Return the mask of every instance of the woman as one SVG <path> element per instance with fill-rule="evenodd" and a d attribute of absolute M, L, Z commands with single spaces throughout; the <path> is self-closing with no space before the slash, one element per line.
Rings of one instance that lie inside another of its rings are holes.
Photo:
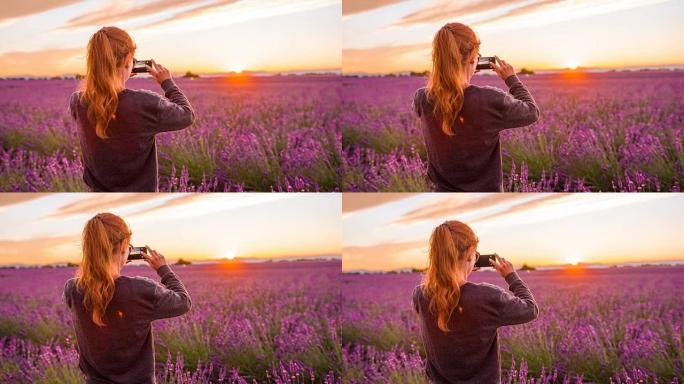
<path fill-rule="evenodd" d="M 497 286 L 485 283 L 472 283 L 467 281 L 469 275 L 474 269 L 478 239 L 470 227 L 458 221 L 448 221 L 435 228 L 430 239 L 429 264 L 423 283 L 413 291 L 413 306 L 419 315 L 423 339 L 427 356 L 426 371 L 429 378 L 435 383 L 500 383 L 500 355 L 497 329 L 502 326 L 525 323 L 534 320 L 538 314 L 538 307 L 530 291 L 514 270 L 513 265 L 502 257 L 492 261 L 494 267 L 505 279 L 513 296 Z"/>
<path fill-rule="evenodd" d="M 497 57 L 493 69 L 509 88 L 509 94 L 490 86 L 479 87 L 469 83 L 476 70 L 480 41 L 472 29 L 460 23 L 450 23 L 440 29 L 433 40 L 432 61 L 432 70 L 426 87 L 418 90 L 414 95 L 413 108 L 421 119 L 428 155 L 428 175 L 438 191 L 473 192 L 503 192 L 503 180 L 499 133 L 504 129 L 526 126 L 537 121 L 539 117 L 539 110 L 532 96 L 515 74 L 513 67 Z"/>
<path fill-rule="evenodd" d="M 165 93 L 166 98 L 148 90 L 131 90 L 126 88 L 126 81 L 131 77 L 136 46 L 130 36 L 124 31 L 115 27 L 104 27 L 95 33 L 88 42 L 86 75 L 81 89 L 70 97 L 70 111 L 77 124 L 84 170 L 84 181 L 94 191 L 118 191 L 153 192 L 158 190 L 158 168 L 155 135 L 161 132 L 179 130 L 189 126 L 195 121 L 195 115 L 190 103 L 173 81 L 168 69 L 152 61 L 152 66 L 147 66 L 149 73 L 161 86 Z"/>
<path fill-rule="evenodd" d="M 164 256 L 153 250 L 143 256 L 145 260 L 160 275 L 162 286 L 149 278 L 121 276 L 121 270 L 128 258 L 130 240 L 132 233 L 122 218 L 110 213 L 101 213 L 88 220 L 82 235 L 83 260 L 76 276 L 65 284 L 65 301 L 71 312 L 78 344 L 79 358 L 79 367 L 86 376 L 86 383 L 155 383 L 154 343 L 151 328 L 151 320 L 174 317 L 187 313 L 191 307 L 191 299 L 185 287 L 166 263 Z"/>

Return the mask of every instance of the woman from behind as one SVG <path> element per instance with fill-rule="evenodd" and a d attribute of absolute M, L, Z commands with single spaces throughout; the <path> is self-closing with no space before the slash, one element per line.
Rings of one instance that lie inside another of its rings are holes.
<path fill-rule="evenodd" d="M 428 175 L 437 191 L 466 192 L 503 192 L 503 178 L 500 139 L 500 132 L 505 129 L 530 125 L 539 119 L 539 110 L 531 94 L 516 75 L 512 66 L 497 57 L 492 65 L 493 69 L 509 88 L 509 94 L 495 87 L 473 85 L 470 80 L 476 71 L 479 55 L 480 40 L 470 27 L 459 23 L 449 23 L 440 29 L 434 37 L 432 52 L 432 67 L 427 86 L 416 91 L 413 102 L 414 111 L 420 118 L 428 156 Z"/>
<path fill-rule="evenodd" d="M 195 114 L 188 100 L 175 83 L 167 69 L 153 61 L 145 68 L 165 92 L 164 97 L 147 90 L 126 89 L 126 82 L 132 75 L 136 45 L 126 31 L 113 27 L 104 27 L 95 33 L 88 42 L 86 75 L 81 90 L 73 93 L 69 102 L 71 115 L 77 125 L 84 172 L 83 179 L 92 191 L 119 191 L 152 192 L 158 191 L 158 162 L 155 136 L 161 132 L 181 130 L 192 125 L 195 119 Z"/>
<path fill-rule="evenodd" d="M 435 383 L 500 383 L 501 367 L 498 333 L 499 327 L 529 322 L 537 318 L 539 310 L 531 292 L 514 270 L 511 263 L 502 258 L 492 261 L 494 267 L 505 280 L 511 293 L 491 284 L 469 282 L 468 278 L 476 262 L 478 238 L 469 226 L 459 221 L 448 221 L 435 228 L 430 238 L 429 265 L 422 283 L 414 289 L 412 301 L 420 320 L 421 334 L 427 355 L 426 372 L 431 381 Z"/>
<path fill-rule="evenodd" d="M 75 277 L 67 281 L 64 291 L 65 302 L 71 313 L 77 341 L 79 356 L 79 368 L 85 374 L 87 383 L 155 383 L 154 341 L 151 326 L 153 320 L 179 316 L 188 312 L 191 307 L 190 295 L 175 273 L 170 269 L 162 255 L 153 250 L 143 254 L 143 258 L 157 273 L 161 279 L 161 285 L 150 278 L 122 276 L 120 271 L 128 259 L 132 232 L 122 218 L 110 213 L 99 213 L 86 223 L 82 236 L 82 262 Z"/>

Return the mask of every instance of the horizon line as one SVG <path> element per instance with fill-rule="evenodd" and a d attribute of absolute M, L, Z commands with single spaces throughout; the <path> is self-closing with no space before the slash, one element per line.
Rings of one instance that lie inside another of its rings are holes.
<path fill-rule="evenodd" d="M 626 71 L 624 72 L 649 70 L 658 71 L 679 71 L 684 70 L 684 64 L 662 64 L 664 65 L 644 66 L 603 67 L 597 66 L 579 66 L 573 69 L 568 67 L 552 68 L 530 68 L 523 66 L 519 67 L 517 75 L 523 69 L 544 74 L 569 72 L 576 73 L 597 73 L 619 71 Z M 350 72 L 346 72 L 342 68 L 342 76 L 349 76 L 359 75 L 368 76 L 373 76 L 394 75 L 412 73 L 430 73 L 429 69 L 421 70 L 410 69 L 385 72 L 366 72 L 360 71 Z M 487 76 L 498 76 L 493 71 L 492 72 L 476 73 L 474 75 Z"/>
<path fill-rule="evenodd" d="M 336 255 L 332 254 L 324 255 L 298 256 L 293 255 L 289 256 L 280 256 L 271 258 L 257 257 L 243 257 L 237 256 L 231 259 L 225 257 L 217 258 L 185 259 L 181 257 L 177 259 L 168 259 L 167 262 L 175 260 L 176 264 L 180 259 L 194 264 L 196 263 L 207 264 L 235 263 L 238 262 L 248 263 L 278 262 L 288 262 L 314 260 L 342 260 L 342 255 Z M 58 267 L 73 264 L 79 265 L 81 262 L 63 261 L 56 262 L 32 264 L 16 263 L 0 264 L 0 269 L 5 268 L 29 268 Z M 144 264 L 140 263 L 136 263 L 129 266 L 143 266 Z M 173 265 L 174 263 L 169 263 Z"/>
<path fill-rule="evenodd" d="M 536 270 L 572 269 L 597 269 L 617 267 L 662 266 L 671 266 L 684 267 L 684 260 L 662 260 L 660 261 L 654 261 L 614 263 L 587 263 L 581 262 L 576 265 L 566 263 L 562 264 L 558 264 L 534 266 L 528 265 Z M 342 273 L 398 273 L 404 271 L 411 270 L 411 273 L 422 273 L 427 268 L 408 267 L 402 267 L 390 269 L 361 269 L 343 270 Z M 495 271 L 494 269 L 481 269 L 480 272 Z M 514 269 L 517 271 L 523 270 L 522 266 Z M 527 264 L 523 262 L 523 267 Z"/>

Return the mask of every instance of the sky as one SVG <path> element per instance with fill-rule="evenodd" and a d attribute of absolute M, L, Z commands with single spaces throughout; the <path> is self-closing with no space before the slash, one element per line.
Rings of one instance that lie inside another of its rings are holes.
<path fill-rule="evenodd" d="M 89 37 L 103 26 L 110 25 L 122 28 L 132 36 L 137 46 L 136 59 L 153 59 L 175 73 L 184 73 L 189 70 L 198 73 L 221 73 L 244 70 L 274 72 L 296 71 L 341 70 L 341 0 L 113 0 L 3 0 L 0 9 L 0 76 L 19 76 L 23 75 L 50 76 L 85 72 L 85 53 Z"/>
<path fill-rule="evenodd" d="M 0 196 L 0 265 L 38 265 L 81 261 L 81 234 L 86 221 L 99 212 L 111 212 L 124 218 L 133 232 L 131 244 L 135 246 L 147 245 L 165 255 L 168 260 L 205 260 L 243 258 L 255 258 L 259 259 L 337 257 L 341 256 L 341 195 L 336 193 L 314 194 L 282 194 L 260 193 L 230 194 L 140 194 L 117 193 L 105 194 L 71 193 L 36 194 L 28 193 L 5 193 Z"/>
<path fill-rule="evenodd" d="M 347 74 L 358 73 L 380 73 L 429 70 L 432 40 L 438 29 L 448 22 L 461 22 L 473 28 L 481 40 L 480 53 L 484 56 L 498 56 L 513 65 L 515 69 L 554 70 L 579 67 L 609 69 L 622 68 L 684 66 L 684 45 L 681 38 L 684 34 L 684 25 L 681 21 L 684 11 L 684 1 L 678 0 L 392 0 L 343 0 L 343 72 Z"/>
<path fill-rule="evenodd" d="M 594 264 L 615 265 L 633 263 L 655 263 L 684 261 L 684 243 L 681 239 L 684 228 L 681 218 L 684 211 L 684 198 L 678 194 L 567 194 L 563 193 L 505 194 L 460 194 L 356 193 L 343 195 L 342 222 L 343 234 L 342 247 L 343 271 L 367 270 L 376 271 L 410 268 L 423 268 L 427 266 L 428 240 L 433 228 L 447 220 L 457 220 L 468 224 L 479 237 L 478 251 L 482 253 L 496 253 L 508 259 L 518 268 L 525 264 L 537 267 L 545 267 Z"/>

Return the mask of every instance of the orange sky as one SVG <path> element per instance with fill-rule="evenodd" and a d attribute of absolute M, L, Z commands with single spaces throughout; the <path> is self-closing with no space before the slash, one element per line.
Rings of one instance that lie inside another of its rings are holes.
<path fill-rule="evenodd" d="M 362 0 L 345 0 L 343 7 L 343 73 L 379 73 L 428 70 L 430 66 L 431 43 L 436 31 L 447 22 L 461 22 L 472 27 L 481 39 L 480 53 L 484 56 L 497 55 L 511 63 L 515 68 L 553 70 L 576 67 L 605 68 L 676 66 L 684 67 L 684 48 L 679 37 L 684 35 L 684 26 L 680 21 L 684 8 L 684 2 L 672 0 L 476 0 L 452 1 L 446 0 L 418 1 L 389 0 L 380 2 L 366 2 Z"/>
<path fill-rule="evenodd" d="M 170 259 L 215 259 L 239 257 L 246 258 L 275 258 L 337 256 L 341 254 L 340 194 L 281 194 L 259 193 L 235 194 L 138 194 L 116 193 L 109 194 L 73 193 L 33 194 L 29 193 L 0 193 L 0 221 L 4 223 L 0 231 L 0 265 L 15 264 L 40 264 L 80 261 L 80 235 L 85 222 L 97 212 L 112 212 L 121 216 L 127 221 L 133 232 L 132 245 L 148 245 L 158 250 Z"/>
<path fill-rule="evenodd" d="M 525 263 L 535 266 L 555 266 L 573 263 L 608 264 L 684 261 L 684 244 L 681 240 L 681 234 L 684 229 L 680 216 L 684 209 L 684 199 L 678 194 L 542 194 L 412 194 L 354 193 L 343 195 L 343 270 L 389 270 L 403 268 L 424 268 L 427 264 L 428 239 L 435 226 L 447 220 L 463 221 L 472 227 L 480 239 L 479 250 L 484 253 L 496 252 L 510 260 L 518 267 Z"/>
<path fill-rule="evenodd" d="M 155 0 L 146 2 L 122 0 L 105 1 L 93 0 L 31 0 L 22 2 L 12 1 L 0 7 L 0 76 L 38 75 L 47 76 L 85 72 L 85 50 L 89 37 L 103 25 L 115 25 L 127 31 L 137 43 L 136 58 L 153 58 L 178 74 L 189 70 L 202 73 L 238 71 L 242 70 L 275 72 L 292 71 L 339 71 L 341 66 L 341 0 L 172 0 Z"/>

